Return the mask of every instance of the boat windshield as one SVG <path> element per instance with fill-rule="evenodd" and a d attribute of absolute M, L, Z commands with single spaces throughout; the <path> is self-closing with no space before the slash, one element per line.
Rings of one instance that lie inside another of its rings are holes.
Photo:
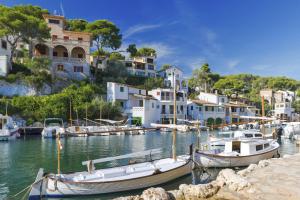
<path fill-rule="evenodd" d="M 48 119 L 46 120 L 45 121 L 45 127 L 53 127 L 57 126 L 62 127 L 63 125 L 63 121 L 60 119 Z"/>

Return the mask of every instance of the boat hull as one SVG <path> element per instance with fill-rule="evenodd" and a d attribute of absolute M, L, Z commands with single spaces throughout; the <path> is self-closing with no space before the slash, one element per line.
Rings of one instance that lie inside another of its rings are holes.
<path fill-rule="evenodd" d="M 220 168 L 233 167 L 241 167 L 248 166 L 251 164 L 257 164 L 260 160 L 269 159 L 274 157 L 278 157 L 278 148 L 275 148 L 275 149 L 259 154 L 252 155 L 248 156 L 221 156 L 213 154 L 209 154 L 200 152 L 195 152 L 194 158 L 198 165 L 202 166 L 203 167 L 209 167 L 207 168 L 214 167 Z"/>
<path fill-rule="evenodd" d="M 43 196 L 50 197 L 71 196 L 76 195 L 74 196 L 83 195 L 95 195 L 126 191 L 140 189 L 162 184 L 171 181 L 175 179 L 186 175 L 191 172 L 192 162 L 190 159 L 185 164 L 177 168 L 164 172 L 159 173 L 137 178 L 125 180 L 102 182 L 63 182 L 58 180 L 57 182 L 51 178 L 47 178 L 46 183 L 42 184 L 47 186 Z"/>

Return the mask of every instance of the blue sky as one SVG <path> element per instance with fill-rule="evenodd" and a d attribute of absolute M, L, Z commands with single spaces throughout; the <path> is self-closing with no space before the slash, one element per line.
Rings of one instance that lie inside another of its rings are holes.
<path fill-rule="evenodd" d="M 136 43 L 138 47 L 147 46 L 155 48 L 158 53 L 158 65 L 166 63 L 177 65 L 183 69 L 186 75 L 190 75 L 193 69 L 199 67 L 205 62 L 209 63 L 213 71 L 223 74 L 242 73 L 251 73 L 266 76 L 285 76 L 300 79 L 300 1 L 296 0 L 171 0 L 153 0 L 149 1 L 143 0 L 86 0 L 82 1 L 68 0 L 0 0 L 0 4 L 4 4 L 9 6 L 19 4 L 29 4 L 40 5 L 52 12 L 62 13 L 61 4 L 67 18 L 81 18 L 91 21 L 98 19 L 107 19 L 112 21 L 121 29 L 124 39 L 122 49 L 131 43 Z"/>

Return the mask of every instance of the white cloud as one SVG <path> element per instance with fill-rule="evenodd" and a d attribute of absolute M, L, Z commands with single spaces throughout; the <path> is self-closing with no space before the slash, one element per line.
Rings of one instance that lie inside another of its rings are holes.
<path fill-rule="evenodd" d="M 172 47 L 162 42 L 148 42 L 150 43 L 145 43 L 137 44 L 137 47 L 140 48 L 145 47 L 149 47 L 155 49 L 157 54 L 158 59 L 164 58 L 168 56 L 173 54 L 175 51 L 176 50 Z"/>
<path fill-rule="evenodd" d="M 207 59 L 203 57 L 198 57 L 194 59 L 189 59 L 189 61 L 186 61 L 187 64 L 190 69 L 193 70 L 197 68 L 200 68 L 203 64 L 207 63 Z"/>
<path fill-rule="evenodd" d="M 234 69 L 236 66 L 240 64 L 240 60 L 236 59 L 232 59 L 234 60 L 230 60 L 227 62 L 227 66 L 231 69 Z"/>
<path fill-rule="evenodd" d="M 123 35 L 123 39 L 125 39 L 135 34 L 143 32 L 157 28 L 161 27 L 161 24 L 151 24 L 147 25 L 143 24 L 138 24 L 140 25 L 137 25 L 130 27 L 125 31 Z"/>
<path fill-rule="evenodd" d="M 206 27 L 202 27 L 200 30 L 201 43 L 203 43 L 200 45 L 203 45 L 202 50 L 205 55 L 213 57 L 214 56 L 217 54 L 219 54 L 221 50 L 221 46 L 217 41 L 218 36 L 217 35 L 214 31 Z"/>

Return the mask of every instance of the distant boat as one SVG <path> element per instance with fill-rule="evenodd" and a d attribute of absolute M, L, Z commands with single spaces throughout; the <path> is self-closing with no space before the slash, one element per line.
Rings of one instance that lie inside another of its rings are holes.
<path fill-rule="evenodd" d="M 170 124 L 163 124 L 151 123 L 151 125 L 150 123 L 151 127 L 156 128 L 161 128 L 174 129 L 178 130 L 180 132 L 188 132 L 189 130 L 189 126 L 187 125 Z"/>
<path fill-rule="evenodd" d="M 240 167 L 247 166 L 251 164 L 255 164 L 264 159 L 269 159 L 278 156 L 278 152 L 279 144 L 275 140 L 269 139 L 242 139 L 238 140 L 234 140 L 226 141 L 224 150 L 219 149 L 207 150 L 197 150 L 194 155 L 194 158 L 198 165 L 205 167 Z"/>
<path fill-rule="evenodd" d="M 59 135 L 61 137 L 63 137 L 65 134 L 65 130 L 63 122 L 64 121 L 60 118 L 46 118 L 44 121 L 44 128 L 41 134 L 44 138 L 55 138 Z"/>
<path fill-rule="evenodd" d="M 0 141 L 6 141 L 14 139 L 17 137 L 20 137 L 19 130 L 19 128 L 10 116 L 6 115 L 4 115 L 0 114 Z"/>
<path fill-rule="evenodd" d="M 104 169 L 95 170 L 94 165 L 95 163 L 99 163 L 113 161 L 119 159 L 149 155 L 149 154 L 153 155 L 161 152 L 160 148 L 151 150 L 113 157 L 98 159 L 97 160 L 85 161 L 81 164 L 87 165 L 88 170 L 86 171 L 67 174 L 47 174 L 43 180 L 33 185 L 32 191 L 29 196 L 29 199 L 33 199 L 37 196 L 42 197 L 62 197 L 66 196 L 89 195 L 104 194 L 109 193 L 126 191 L 145 188 L 165 183 L 188 174 L 191 172 L 192 163 L 190 155 L 185 155 L 177 156 L 176 160 L 169 158 L 162 159 L 141 163 Z M 37 180 L 44 174 L 43 172 L 38 174 Z"/>

